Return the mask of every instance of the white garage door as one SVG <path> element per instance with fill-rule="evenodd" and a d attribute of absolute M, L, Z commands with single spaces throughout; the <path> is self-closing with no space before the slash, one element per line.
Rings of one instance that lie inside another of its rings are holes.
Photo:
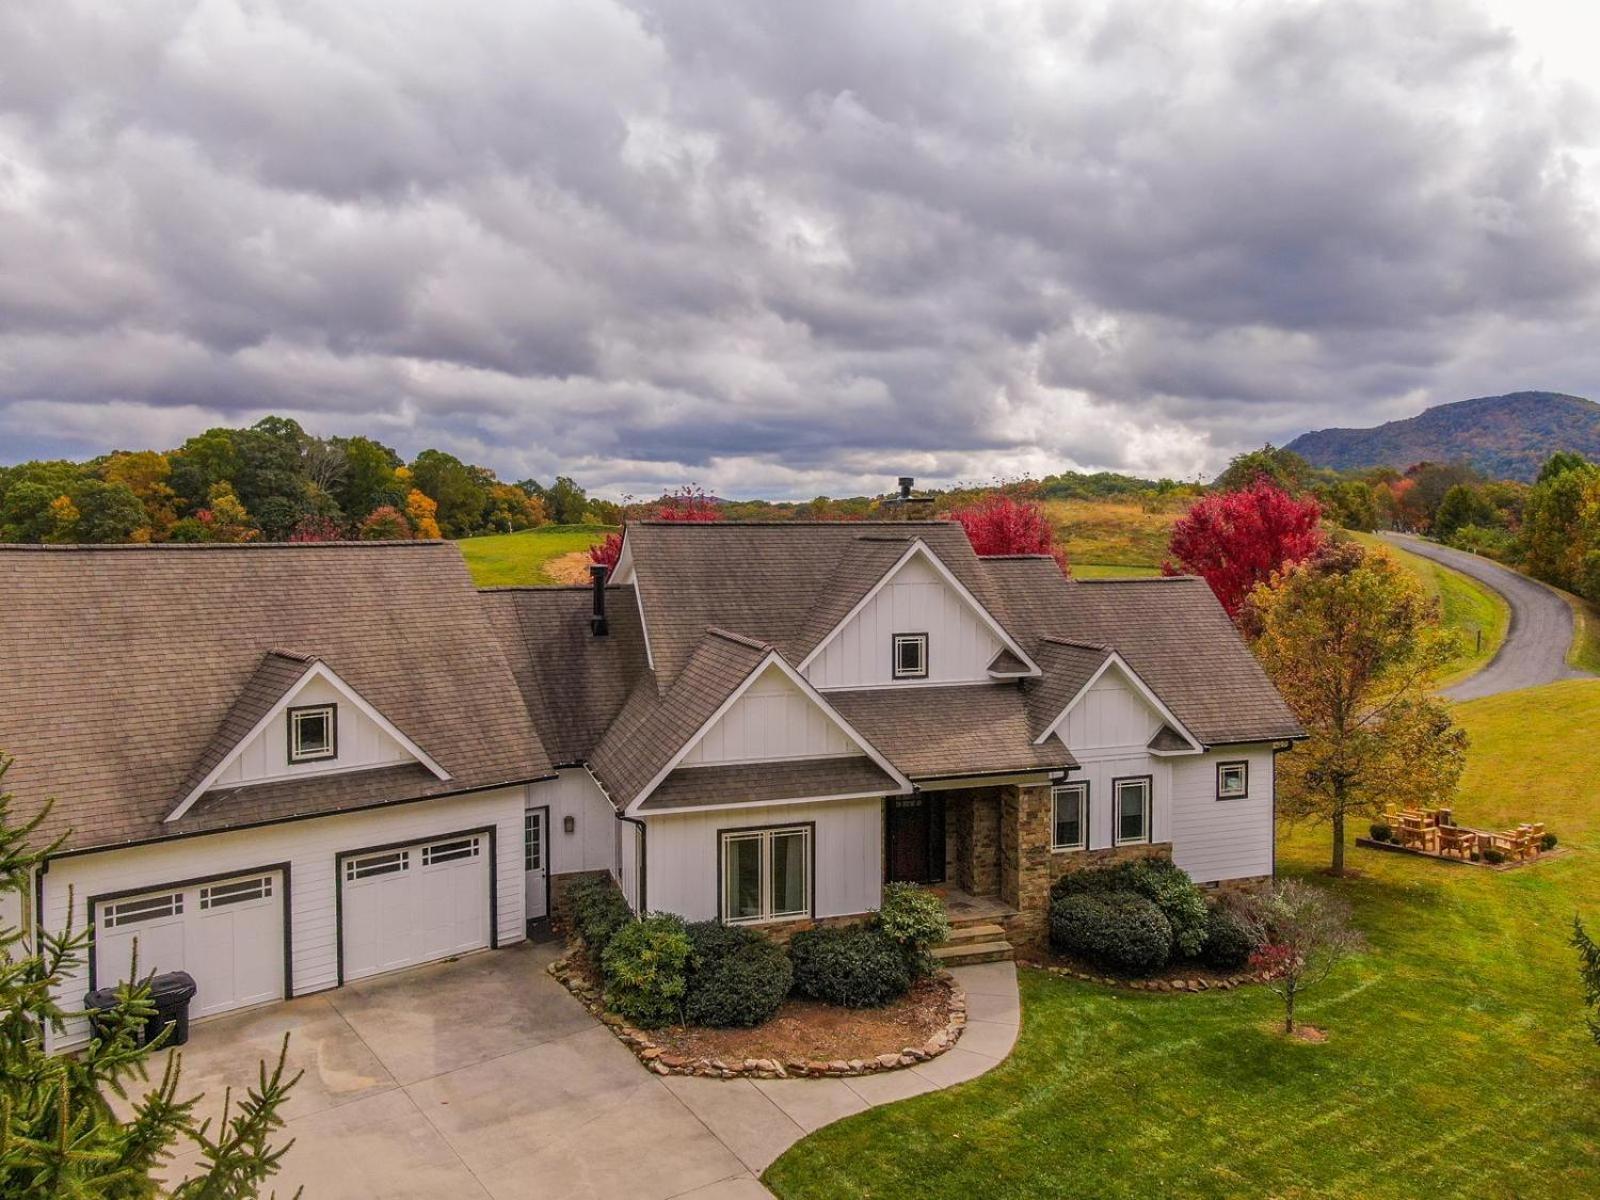
<path fill-rule="evenodd" d="M 283 879 L 280 872 L 261 873 L 99 901 L 95 907 L 95 985 L 103 987 L 129 980 L 136 969 L 139 976 L 181 970 L 194 977 L 198 989 L 190 1010 L 194 1018 L 281 998 L 284 993 Z"/>
<path fill-rule="evenodd" d="M 490 944 L 489 860 L 487 835 L 475 834 L 345 856 L 341 868 L 343 978 L 347 981 L 486 947 Z"/>

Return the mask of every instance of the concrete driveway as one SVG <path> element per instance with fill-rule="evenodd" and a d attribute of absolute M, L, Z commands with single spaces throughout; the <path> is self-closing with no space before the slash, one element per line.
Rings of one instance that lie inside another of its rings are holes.
<path fill-rule="evenodd" d="M 957 972 L 968 993 L 969 1025 L 959 1047 L 918 1068 L 855 1080 L 713 1081 L 652 1075 L 544 971 L 557 946 L 525 944 L 400 973 L 198 1025 L 183 1050 L 183 1094 L 206 1093 L 201 1115 L 219 1113 L 228 1087 L 240 1094 L 255 1082 L 260 1059 L 274 1059 L 285 1031 L 290 1033 L 290 1064 L 305 1071 L 284 1112 L 293 1145 L 273 1186 L 281 1197 L 304 1185 L 306 1199 L 537 1197 L 744 1200 L 770 1196 L 755 1177 L 804 1133 L 854 1112 L 975 1077 L 1005 1058 L 1017 1034 L 1019 1011 L 1015 971 L 1010 963 L 964 968 Z M 195 1160 L 189 1154 L 171 1165 L 174 1180 Z"/>
<path fill-rule="evenodd" d="M 1442 692 L 1448 699 L 1469 700 L 1586 675 L 1565 662 L 1575 633 L 1575 618 L 1566 601 L 1548 586 L 1483 557 L 1409 535 L 1388 533 L 1382 536 L 1406 550 L 1463 573 L 1502 595 L 1510 605 L 1511 617 L 1506 639 L 1492 660 L 1478 672 Z"/>

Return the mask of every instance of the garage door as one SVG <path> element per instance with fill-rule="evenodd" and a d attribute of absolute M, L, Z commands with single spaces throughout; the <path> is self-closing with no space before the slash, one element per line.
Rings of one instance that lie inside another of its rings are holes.
<path fill-rule="evenodd" d="M 139 976 L 179 970 L 188 972 L 198 985 L 190 1016 L 206 1016 L 283 997 L 285 964 L 283 881 L 281 871 L 265 872 L 101 900 L 95 904 L 95 985 L 104 987 L 131 979 L 136 966 Z"/>
<path fill-rule="evenodd" d="M 490 859 L 487 834 L 473 834 L 340 856 L 342 976 L 347 981 L 490 946 Z"/>

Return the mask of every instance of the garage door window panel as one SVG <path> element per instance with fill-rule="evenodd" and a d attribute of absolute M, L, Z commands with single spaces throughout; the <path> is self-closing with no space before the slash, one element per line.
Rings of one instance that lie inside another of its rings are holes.
<path fill-rule="evenodd" d="M 111 903 L 106 906 L 104 923 L 106 928 L 116 928 L 156 920 L 162 920 L 182 915 L 184 910 L 182 892 L 143 897 Z"/>

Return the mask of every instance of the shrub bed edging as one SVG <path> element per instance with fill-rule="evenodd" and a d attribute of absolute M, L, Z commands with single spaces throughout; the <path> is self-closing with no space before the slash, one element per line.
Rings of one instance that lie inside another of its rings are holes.
<path fill-rule="evenodd" d="M 945 1028 L 931 1035 L 920 1047 L 905 1047 L 899 1054 L 881 1054 L 874 1058 L 830 1061 L 751 1059 L 733 1062 L 710 1058 L 688 1058 L 667 1052 L 654 1041 L 649 1032 L 632 1026 L 626 1019 L 606 1009 L 600 991 L 573 967 L 573 960 L 584 951 L 573 946 L 548 966 L 547 970 L 653 1072 L 659 1075 L 683 1075 L 713 1078 L 810 1078 L 859 1076 L 906 1068 L 937 1057 L 956 1045 L 968 1020 L 965 992 L 949 971 L 938 971 L 934 977 L 949 991 L 949 1014 Z"/>
<path fill-rule="evenodd" d="M 1020 964 L 1058 976 L 1128 990 L 1159 992 L 1200 992 L 1218 990 L 1229 990 L 1260 981 L 1258 975 L 1248 972 L 1241 973 L 1218 979 L 1209 979 L 1200 977 L 1168 979 L 1123 979 L 1079 969 L 1074 967 L 1029 960 L 1019 960 Z"/>

